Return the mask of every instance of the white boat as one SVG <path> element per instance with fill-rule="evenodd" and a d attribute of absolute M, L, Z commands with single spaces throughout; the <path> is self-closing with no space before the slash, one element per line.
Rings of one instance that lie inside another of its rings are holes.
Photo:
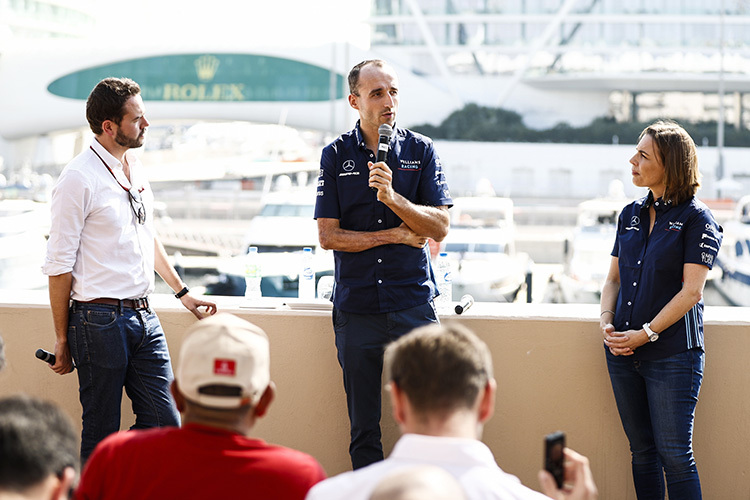
<path fill-rule="evenodd" d="M 610 266 L 611 254 L 615 240 L 617 219 L 623 208 L 630 200 L 619 193 L 618 185 L 610 186 L 610 196 L 584 201 L 578 205 L 578 213 L 576 226 L 571 238 L 565 240 L 563 271 L 552 276 L 547 292 L 546 301 L 564 303 L 599 303 L 601 290 Z"/>
<path fill-rule="evenodd" d="M 313 266 L 316 276 L 316 284 L 322 275 L 333 275 L 334 261 L 332 252 L 323 250 L 319 244 L 316 220 L 313 219 L 316 196 L 314 188 L 286 185 L 281 190 L 271 192 L 263 196 L 261 211 L 250 221 L 244 242 L 244 253 L 224 261 L 218 269 L 224 283 L 206 287 L 209 293 L 220 293 L 224 295 L 240 295 L 244 293 L 245 284 L 244 280 L 245 256 L 249 247 L 254 246 L 258 248 L 258 257 L 262 275 L 261 290 L 264 296 L 279 297 L 296 297 L 298 293 L 298 274 L 302 267 L 302 252 L 305 247 L 313 248 Z"/>
<path fill-rule="evenodd" d="M 491 196 L 484 197 L 454 197 L 454 205 L 451 209 L 451 228 L 446 238 L 441 244 L 441 250 L 447 253 L 452 266 L 453 296 L 455 300 L 466 294 L 472 295 L 476 301 L 497 302 L 513 302 L 524 283 L 533 263 L 527 253 L 516 252 L 514 235 L 515 229 L 513 215 L 514 206 L 511 199 Z"/>
<path fill-rule="evenodd" d="M 713 280 L 713 285 L 727 301 L 736 306 L 750 306 L 750 195 L 746 195 L 739 200 L 735 206 L 733 217 L 722 225 L 724 230 L 722 245 L 716 259 L 716 265 L 721 271 L 721 277 Z"/>
<path fill-rule="evenodd" d="M 5 199 L 0 201 L 0 289 L 44 289 L 47 285 L 47 278 L 41 271 L 46 251 L 46 237 L 48 233 L 50 224 L 49 209 L 47 204 L 25 199 Z"/>

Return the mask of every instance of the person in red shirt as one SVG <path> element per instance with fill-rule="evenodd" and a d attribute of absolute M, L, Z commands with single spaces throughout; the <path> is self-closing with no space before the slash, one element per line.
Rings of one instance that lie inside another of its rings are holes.
<path fill-rule="evenodd" d="M 269 340 L 260 328 L 231 314 L 221 313 L 191 325 L 182 347 L 172 391 L 177 407 L 183 415 L 183 426 L 121 432 L 111 435 L 98 445 L 86 465 L 75 498 L 85 500 L 99 499 L 240 498 L 302 499 L 313 485 L 326 477 L 319 463 L 309 455 L 249 437 L 256 420 L 265 414 L 274 397 L 275 387 L 270 378 Z"/>

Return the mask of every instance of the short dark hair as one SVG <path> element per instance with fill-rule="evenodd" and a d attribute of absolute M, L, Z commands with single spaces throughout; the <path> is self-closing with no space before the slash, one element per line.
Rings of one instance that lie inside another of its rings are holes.
<path fill-rule="evenodd" d="M 79 468 L 78 442 L 76 433 L 68 417 L 54 404 L 23 395 L 17 395 L 0 399 L 0 490 L 12 491 L 20 493 L 40 483 L 52 475 L 60 477 L 67 467 Z"/>
<path fill-rule="evenodd" d="M 384 66 L 388 64 L 385 61 L 380 59 L 369 59 L 361 62 L 354 66 L 350 71 L 348 77 L 348 83 L 351 95 L 359 95 L 358 92 L 359 77 L 362 69 L 364 67 L 371 64 L 382 68 Z"/>
<path fill-rule="evenodd" d="M 140 86 L 134 81 L 128 78 L 119 78 L 109 77 L 100 81 L 91 92 L 87 100 L 86 107 L 86 117 L 92 131 L 95 135 L 99 135 L 103 133 L 102 123 L 107 120 L 112 121 L 119 125 L 124 115 L 123 109 L 126 102 L 132 97 L 140 94 Z"/>
<path fill-rule="evenodd" d="M 692 198 L 700 186 L 701 175 L 698 168 L 697 153 L 695 143 L 688 133 L 676 122 L 668 120 L 659 120 L 645 128 L 641 134 L 639 140 L 646 135 L 651 136 L 658 157 L 665 170 L 665 180 L 666 188 L 663 199 L 679 204 Z"/>
<path fill-rule="evenodd" d="M 418 328 L 389 345 L 385 351 L 384 366 L 387 381 L 394 383 L 404 393 L 415 410 L 422 413 L 445 413 L 474 406 L 480 393 L 493 377 L 491 356 L 487 345 L 468 329 L 458 324 L 444 325 L 434 324 Z"/>

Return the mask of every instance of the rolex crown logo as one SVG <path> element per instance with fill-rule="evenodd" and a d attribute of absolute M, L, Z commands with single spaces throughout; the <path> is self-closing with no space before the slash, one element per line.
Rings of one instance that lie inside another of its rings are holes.
<path fill-rule="evenodd" d="M 200 80 L 205 82 L 213 79 L 219 67 L 220 61 L 217 57 L 210 55 L 203 55 L 195 60 L 194 64 L 195 66 L 197 75 Z"/>

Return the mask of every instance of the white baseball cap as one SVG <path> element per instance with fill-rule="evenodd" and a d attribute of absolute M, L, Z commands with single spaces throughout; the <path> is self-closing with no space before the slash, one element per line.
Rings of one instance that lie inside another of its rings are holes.
<path fill-rule="evenodd" d="M 270 378 L 270 365 L 269 342 L 265 332 L 258 327 L 229 313 L 220 313 L 195 322 L 187 331 L 186 337 L 181 347 L 179 365 L 176 376 L 180 392 L 189 400 L 207 407 L 220 408 L 238 408 L 249 403 L 255 405 L 269 384 Z"/>

